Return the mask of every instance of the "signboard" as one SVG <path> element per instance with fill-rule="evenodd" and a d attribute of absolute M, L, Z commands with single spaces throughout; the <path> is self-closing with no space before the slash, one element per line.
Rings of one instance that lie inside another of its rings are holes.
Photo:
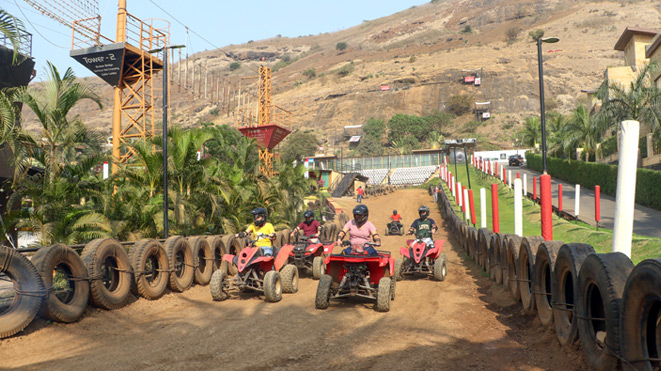
<path fill-rule="evenodd" d="M 481 85 L 481 79 L 480 77 L 476 77 L 474 83 L 477 86 Z"/>
<path fill-rule="evenodd" d="M 465 76 L 464 79 L 464 83 L 474 83 L 475 79 L 475 76 L 471 75 L 472 76 Z"/>
<path fill-rule="evenodd" d="M 352 136 L 349 141 L 351 143 L 358 143 L 360 141 L 361 137 L 362 136 Z"/>
<path fill-rule="evenodd" d="M 381 91 L 389 91 L 390 89 L 390 85 L 381 85 L 380 88 Z"/>
<path fill-rule="evenodd" d="M 289 130 L 274 124 L 263 125 L 239 128 L 239 131 L 246 137 L 254 138 L 259 146 L 272 149 L 290 133 Z"/>
<path fill-rule="evenodd" d="M 445 140 L 444 143 L 447 144 L 451 144 L 476 143 L 476 139 L 474 138 L 468 138 L 466 139 L 457 139 Z"/>
<path fill-rule="evenodd" d="M 78 49 L 70 51 L 70 56 L 112 86 L 117 86 L 122 76 L 122 68 L 124 59 L 125 47 L 125 43 L 115 43 L 82 49 Z"/>
<path fill-rule="evenodd" d="M 482 118 L 486 119 L 490 118 L 490 112 L 483 112 L 482 114 Z"/>

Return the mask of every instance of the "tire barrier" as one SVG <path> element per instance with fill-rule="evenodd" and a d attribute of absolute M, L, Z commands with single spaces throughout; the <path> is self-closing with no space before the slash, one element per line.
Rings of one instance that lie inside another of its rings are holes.
<path fill-rule="evenodd" d="M 500 260 L 502 281 L 501 282 L 502 287 L 506 292 L 510 292 L 509 268 L 508 261 L 508 249 L 509 239 L 512 235 L 508 234 L 504 234 L 501 236 L 500 253 Z"/>
<path fill-rule="evenodd" d="M 202 236 L 197 236 L 193 237 L 189 237 L 188 241 L 191 247 L 192 251 L 194 274 L 194 283 L 201 285 L 206 285 L 210 282 L 213 271 L 213 257 L 211 247 L 208 243 L 206 238 Z"/>
<path fill-rule="evenodd" d="M 465 249 L 469 251 L 469 255 L 473 258 L 474 262 L 479 265 L 479 258 L 477 254 L 477 229 L 466 224 L 464 237 L 463 237 Z"/>
<path fill-rule="evenodd" d="M 577 275 L 586 257 L 594 253 L 593 247 L 587 244 L 573 243 L 563 245 L 559 250 L 556 259 L 554 270 L 552 289 L 553 320 L 555 324 L 555 328 L 558 339 L 562 345 L 571 345 L 576 341 L 578 332 L 575 307 L 579 293 L 578 279 Z"/>
<path fill-rule="evenodd" d="M 31 261 L 42 279 L 44 286 L 50 288 L 43 299 L 39 314 L 43 318 L 66 323 L 74 322 L 81 318 L 86 308 L 89 299 L 90 291 L 87 269 L 80 256 L 72 249 L 66 245 L 56 244 L 39 249 L 32 258 Z"/>
<path fill-rule="evenodd" d="M 535 269 L 533 277 L 533 292 L 535 295 L 535 304 L 537 311 L 538 317 L 542 325 L 547 326 L 553 323 L 552 291 L 552 287 L 554 280 L 554 272 L 553 270 L 558 252 L 563 244 L 561 241 L 545 241 L 538 248 L 535 257 Z"/>
<path fill-rule="evenodd" d="M 149 300 L 156 300 L 163 296 L 167 288 L 169 281 L 169 265 L 167 253 L 161 244 L 157 241 L 153 239 L 144 239 L 137 242 L 129 251 L 129 260 L 131 264 L 133 272 L 133 281 L 132 288 L 135 294 Z"/>
<path fill-rule="evenodd" d="M 187 240 L 181 236 L 172 236 L 165 240 L 164 246 L 168 256 L 170 273 L 169 280 L 169 286 L 172 291 L 177 292 L 182 292 L 188 290 L 192 285 L 194 278 L 194 272 L 195 268 L 193 262 L 193 256 L 191 247 Z"/>
<path fill-rule="evenodd" d="M 290 243 L 290 239 L 291 229 L 285 228 L 287 229 L 282 230 L 282 240 L 283 246 Z"/>
<path fill-rule="evenodd" d="M 622 367 L 626 370 L 656 370 L 661 369 L 661 329 L 659 325 L 661 318 L 661 273 L 661 258 L 645 260 L 637 265 L 632 271 L 627 280 L 624 290 L 620 318 L 620 347 L 621 355 L 624 360 Z"/>
<path fill-rule="evenodd" d="M 25 328 L 36 316 L 41 306 L 43 297 L 46 293 L 43 282 L 37 270 L 28 259 L 13 249 L 2 246 L 0 246 L 0 275 L 6 275 L 13 284 L 14 296 L 8 308 L 0 314 L 0 338 L 8 337 L 17 333 Z"/>
<path fill-rule="evenodd" d="M 213 260 L 213 271 L 217 270 L 221 267 L 222 263 L 222 257 L 225 253 L 225 245 L 222 236 L 215 235 L 213 236 L 207 236 L 207 241 L 211 248 Z"/>
<path fill-rule="evenodd" d="M 226 249 L 226 253 L 234 255 L 238 255 L 245 246 L 245 242 L 243 238 L 236 238 L 233 233 L 222 238 L 225 240 L 223 241 Z M 228 271 L 227 271 L 229 275 L 234 275 L 237 273 L 236 268 L 233 264 L 228 264 Z"/>
<path fill-rule="evenodd" d="M 498 261 L 499 252 L 500 244 L 500 234 L 492 233 L 491 232 L 488 253 L 489 278 L 498 284 L 502 283 L 497 281 L 499 276 L 502 281 L 502 272 L 500 269 L 500 265 Z"/>
<path fill-rule="evenodd" d="M 132 270 L 128 256 L 125 250 L 117 240 L 109 238 L 92 240 L 86 245 L 81 254 L 81 257 L 87 268 L 90 281 L 90 293 L 89 300 L 92 305 L 103 309 L 110 310 L 121 308 L 126 304 L 129 297 L 132 279 Z"/>
<path fill-rule="evenodd" d="M 283 231 L 278 231 L 274 234 L 276 235 L 275 237 L 274 244 L 276 248 L 280 248 L 286 244 L 285 237 Z"/>
<path fill-rule="evenodd" d="M 489 257 L 491 238 L 492 232 L 485 228 L 481 228 L 478 230 L 477 243 L 478 249 L 481 260 L 481 265 L 489 275 L 490 273 L 490 266 Z"/>
<path fill-rule="evenodd" d="M 506 261 L 508 269 L 508 273 L 507 278 L 509 291 L 512 298 L 516 301 L 520 301 L 519 276 L 518 268 L 519 255 L 519 251 L 522 239 L 516 235 L 510 235 L 507 241 L 507 248 Z M 505 274 L 503 279 L 505 281 Z"/>
<path fill-rule="evenodd" d="M 578 326 L 583 352 L 588 365 L 593 368 L 601 370 L 613 370 L 619 366 L 620 340 L 620 306 L 627 278 L 633 269 L 633 264 L 627 256 L 619 252 L 603 254 L 591 254 L 585 258 L 578 275 L 579 287 L 577 313 Z"/>
<path fill-rule="evenodd" d="M 520 292 L 520 298 L 524 311 L 531 313 L 535 310 L 535 298 L 533 286 L 533 278 L 535 274 L 535 258 L 539 247 L 545 240 L 540 236 L 529 236 L 522 239 L 519 251 L 517 275 Z"/>

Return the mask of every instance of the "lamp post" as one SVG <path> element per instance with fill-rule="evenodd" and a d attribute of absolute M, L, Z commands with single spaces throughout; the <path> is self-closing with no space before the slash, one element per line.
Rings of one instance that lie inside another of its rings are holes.
<path fill-rule="evenodd" d="M 163 201 L 164 205 L 163 208 L 164 214 L 163 218 L 164 238 L 168 239 L 168 186 L 167 163 L 168 156 L 167 153 L 167 125 L 168 103 L 168 49 L 177 49 L 184 48 L 186 45 L 175 45 L 154 49 L 149 51 L 149 53 L 156 53 L 164 50 L 163 67 L 163 134 L 163 180 L 163 184 L 164 188 L 163 193 Z"/>
<path fill-rule="evenodd" d="M 543 84 L 543 71 L 542 48 L 542 43 L 555 43 L 559 41 L 559 39 L 554 37 L 544 38 L 539 37 L 537 40 L 538 60 L 539 72 L 540 100 L 541 120 L 542 142 L 543 166 L 543 173 L 546 174 L 547 173 L 546 150 L 546 139 L 545 116 L 544 89 Z"/>
<path fill-rule="evenodd" d="M 545 109 L 544 100 L 543 74 L 542 43 L 555 43 L 560 40 L 554 37 L 544 38 L 539 37 L 537 40 L 539 75 L 540 95 L 541 125 L 542 137 L 543 172 L 540 178 L 541 202 L 541 234 L 545 241 L 549 241 L 553 239 L 552 220 L 551 179 L 550 175 L 547 174 L 546 147 Z"/>

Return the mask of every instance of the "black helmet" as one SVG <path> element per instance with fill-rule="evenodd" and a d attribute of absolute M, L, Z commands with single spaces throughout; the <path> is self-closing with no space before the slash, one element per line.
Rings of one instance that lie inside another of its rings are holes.
<path fill-rule="evenodd" d="M 308 210 L 304 212 L 305 223 L 309 226 L 312 222 L 314 218 L 314 213 L 312 210 Z"/>
<path fill-rule="evenodd" d="M 356 206 L 353 210 L 353 214 L 354 218 L 355 221 L 358 226 L 362 226 L 367 220 L 369 215 L 369 212 L 367 206 L 363 204 L 361 204 Z"/>
<path fill-rule="evenodd" d="M 393 215 L 396 215 L 397 214 L 397 210 L 395 210 L 397 209 L 393 210 Z"/>
<path fill-rule="evenodd" d="M 418 210 L 418 214 L 419 212 L 420 219 L 425 220 L 429 215 L 430 210 L 429 207 L 422 205 Z"/>
<path fill-rule="evenodd" d="M 251 211 L 251 214 L 253 214 L 253 218 L 254 222 L 255 225 L 260 227 L 264 225 L 266 221 L 267 217 L 267 210 L 261 207 L 257 207 Z"/>

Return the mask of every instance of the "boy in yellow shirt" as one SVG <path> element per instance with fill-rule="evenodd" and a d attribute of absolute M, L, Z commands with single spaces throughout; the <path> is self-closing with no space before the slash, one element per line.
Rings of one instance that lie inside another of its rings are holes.
<path fill-rule="evenodd" d="M 273 225 L 270 223 L 266 222 L 267 216 L 267 210 L 259 206 L 250 212 L 253 216 L 254 223 L 248 226 L 248 228 L 243 232 L 237 235 L 237 237 L 245 237 L 248 233 L 252 233 L 255 240 L 255 246 L 260 247 L 264 256 L 273 256 L 273 246 L 272 241 L 275 237 L 275 231 Z"/>

